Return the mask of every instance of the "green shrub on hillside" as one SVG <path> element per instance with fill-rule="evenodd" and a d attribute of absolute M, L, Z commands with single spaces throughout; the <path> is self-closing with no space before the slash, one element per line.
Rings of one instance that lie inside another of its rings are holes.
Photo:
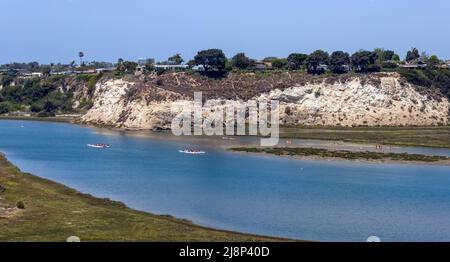
<path fill-rule="evenodd" d="M 25 205 L 23 201 L 19 201 L 16 203 L 16 207 L 19 209 L 25 209 Z"/>
<path fill-rule="evenodd" d="M 393 62 L 389 62 L 390 61 L 386 62 L 382 62 L 381 64 L 381 68 L 384 69 L 394 69 L 398 68 L 398 64 Z"/>
<path fill-rule="evenodd" d="M 0 114 L 2 114 L 9 113 L 12 109 L 12 107 L 10 103 L 8 102 L 0 102 Z"/>
<path fill-rule="evenodd" d="M 0 91 L 0 102 L 2 102 L 0 110 L 1 113 L 6 113 L 15 110 L 21 110 L 29 108 L 33 112 L 54 112 L 58 111 L 69 112 L 72 110 L 72 98 L 73 94 L 69 92 L 63 93 L 57 89 L 57 83 L 54 81 L 50 81 L 46 79 L 41 80 L 36 78 L 37 79 L 30 79 L 23 82 L 19 82 L 14 86 L 5 86 Z"/>
<path fill-rule="evenodd" d="M 428 87 L 435 87 L 439 89 L 445 95 L 450 98 L 450 69 L 429 69 L 419 70 L 403 69 L 399 69 L 398 72 L 409 82 L 416 85 Z"/>
<path fill-rule="evenodd" d="M 9 86 L 13 81 L 15 79 L 11 76 L 2 76 L 0 81 L 0 85 L 4 87 Z"/>

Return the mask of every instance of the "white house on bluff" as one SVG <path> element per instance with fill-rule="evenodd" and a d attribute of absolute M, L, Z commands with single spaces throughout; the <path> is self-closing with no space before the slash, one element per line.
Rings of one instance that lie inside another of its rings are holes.
<path fill-rule="evenodd" d="M 177 65 L 179 64 L 157 64 L 156 66 L 155 64 L 155 69 L 158 70 L 170 70 L 174 71 L 181 70 L 185 70 L 189 68 L 189 66 L 185 64 Z"/>

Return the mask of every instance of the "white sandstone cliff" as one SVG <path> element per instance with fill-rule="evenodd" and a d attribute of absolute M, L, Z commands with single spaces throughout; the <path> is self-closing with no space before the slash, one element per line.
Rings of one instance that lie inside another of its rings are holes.
<path fill-rule="evenodd" d="M 401 80 L 400 76 L 394 73 L 382 75 L 376 83 L 364 81 L 356 76 L 344 82 L 327 83 L 327 81 L 297 85 L 282 89 L 274 89 L 268 92 L 255 96 L 253 100 L 270 99 L 280 100 L 280 122 L 284 124 L 319 125 L 334 126 L 338 125 L 347 126 L 358 126 L 365 125 L 369 126 L 430 125 L 448 124 L 449 100 L 442 96 L 419 91 L 420 88 L 407 83 Z M 173 116 L 170 111 L 172 102 L 176 100 L 193 99 L 193 90 L 190 98 L 176 92 L 166 90 L 162 87 L 154 87 L 136 95 L 130 95 L 135 83 L 122 80 L 100 81 L 96 86 L 93 99 L 94 105 L 81 119 L 86 122 L 105 124 L 118 127 L 138 129 L 170 128 L 170 123 Z"/>

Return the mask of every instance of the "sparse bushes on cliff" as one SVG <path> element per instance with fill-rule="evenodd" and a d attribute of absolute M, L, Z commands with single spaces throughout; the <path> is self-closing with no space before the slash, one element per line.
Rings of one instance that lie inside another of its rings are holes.
<path fill-rule="evenodd" d="M 0 114 L 5 114 L 10 112 L 11 111 L 11 107 L 8 102 L 1 102 L 0 105 Z"/>
<path fill-rule="evenodd" d="M 88 80 L 87 82 L 88 94 L 91 95 L 92 95 L 95 89 L 96 84 L 101 78 L 103 74 L 96 74 L 94 75 L 90 75 Z"/>
<path fill-rule="evenodd" d="M 19 111 L 23 109 L 24 107 L 23 105 L 16 103 L 13 101 L 6 101 L 0 97 L 0 114 L 4 114 L 15 111 Z"/>
<path fill-rule="evenodd" d="M 31 80 L 27 80 L 23 85 L 9 86 L 3 88 L 0 92 L 2 98 L 6 101 L 8 101 L 23 104 L 29 104 L 40 99 L 44 97 L 54 90 L 51 86 L 46 85 L 42 85 L 39 80 L 35 79 Z"/>
<path fill-rule="evenodd" d="M 432 85 L 433 81 L 426 75 L 424 70 L 415 70 L 405 69 L 401 69 L 398 71 L 408 82 L 416 85 L 429 87 Z"/>
<path fill-rule="evenodd" d="M 23 201 L 19 201 L 16 203 L 16 207 L 19 209 L 25 209 L 25 205 Z"/>
<path fill-rule="evenodd" d="M 385 70 L 388 69 L 386 70 L 390 70 L 398 68 L 398 64 L 397 63 L 386 61 L 388 62 L 382 62 L 381 64 L 381 68 Z"/>
<path fill-rule="evenodd" d="M 34 103 L 30 105 L 30 111 L 33 112 L 39 112 L 43 110 L 43 104 L 40 102 L 34 102 Z"/>
<path fill-rule="evenodd" d="M 429 69 L 419 70 L 403 69 L 399 69 L 398 72 L 409 82 L 416 85 L 428 87 L 432 87 L 433 86 L 439 89 L 445 95 L 450 98 L 450 69 Z"/>
<path fill-rule="evenodd" d="M 14 78 L 11 76 L 6 75 L 1 77 L 0 85 L 4 87 L 8 86 L 13 82 Z"/>
<path fill-rule="evenodd" d="M 78 108 L 85 109 L 87 110 L 93 107 L 93 105 L 94 105 L 92 100 L 90 99 L 83 98 L 80 103 L 79 102 Z"/>
<path fill-rule="evenodd" d="M 14 86 L 5 86 L 0 92 L 0 100 L 2 104 L 0 112 L 5 113 L 15 110 L 18 110 L 28 108 L 33 112 L 43 112 L 41 111 L 50 112 L 61 111 L 68 112 L 72 110 L 72 95 L 70 92 L 62 93 L 56 87 L 57 83 L 53 81 L 38 79 L 30 79 L 23 82 L 19 82 Z"/>
<path fill-rule="evenodd" d="M 381 66 L 379 64 L 375 63 L 373 64 L 371 64 L 366 67 L 366 71 L 364 72 L 380 72 L 381 70 Z"/>
<path fill-rule="evenodd" d="M 10 113 L 9 112 L 11 111 L 12 107 L 10 103 L 8 102 L 0 102 L 0 114 Z"/>
<path fill-rule="evenodd" d="M 433 71 L 434 73 L 433 85 L 440 89 L 442 93 L 448 97 L 450 100 L 450 70 L 448 69 L 441 69 L 439 70 L 435 70 Z"/>

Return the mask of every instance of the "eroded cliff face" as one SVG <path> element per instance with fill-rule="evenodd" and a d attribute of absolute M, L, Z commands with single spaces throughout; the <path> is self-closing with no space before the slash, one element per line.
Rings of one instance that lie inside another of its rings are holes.
<path fill-rule="evenodd" d="M 117 79 L 101 80 L 96 86 L 93 96 L 94 105 L 81 119 L 86 122 L 133 129 L 169 129 L 174 115 L 171 111 L 172 102 L 181 100 L 188 104 L 193 98 L 193 91 L 202 91 L 205 98 L 226 102 L 271 99 L 280 100 L 280 122 L 288 125 L 363 126 L 437 125 L 448 124 L 449 101 L 437 91 L 409 84 L 396 73 L 385 73 L 366 75 L 349 75 L 331 78 L 294 75 L 288 73 L 280 75 L 268 75 L 242 74 L 229 76 L 225 79 L 212 80 L 184 73 L 172 73 L 160 76 L 154 75 L 131 80 Z"/>

